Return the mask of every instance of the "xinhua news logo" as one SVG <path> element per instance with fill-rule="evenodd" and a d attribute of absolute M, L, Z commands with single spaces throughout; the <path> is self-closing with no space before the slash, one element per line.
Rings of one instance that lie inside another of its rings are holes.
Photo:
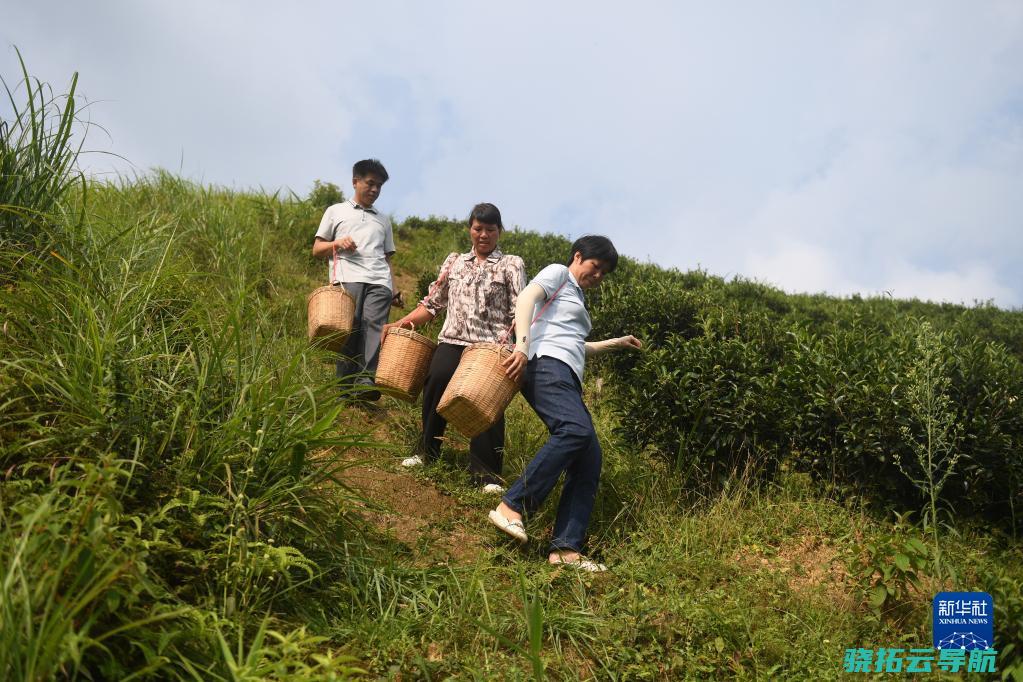
<path fill-rule="evenodd" d="M 845 649 L 844 672 L 883 673 L 910 673 L 940 671 L 955 673 L 964 672 L 997 672 L 997 652 L 994 648 L 994 604 L 990 594 L 982 592 L 942 592 L 935 596 L 932 603 L 932 648 L 898 648 L 890 647 Z"/>

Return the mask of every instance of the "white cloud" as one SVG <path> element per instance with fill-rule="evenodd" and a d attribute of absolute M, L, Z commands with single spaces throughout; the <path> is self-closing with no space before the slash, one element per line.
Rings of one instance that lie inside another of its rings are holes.
<path fill-rule="evenodd" d="M 938 270 L 919 266 L 897 257 L 882 257 L 877 265 L 877 274 L 872 275 L 868 284 L 861 278 L 854 261 L 843 258 L 842 254 L 816 245 L 794 242 L 768 252 L 749 254 L 744 272 L 756 272 L 759 280 L 793 293 L 826 293 L 842 296 L 857 294 L 868 295 L 884 295 L 905 299 L 914 298 L 939 302 L 944 301 L 971 305 L 977 302 L 1014 300 L 1014 292 L 998 280 L 988 266 L 978 262 L 967 262 L 955 270 Z"/>
<path fill-rule="evenodd" d="M 862 292 L 863 288 L 860 284 L 847 278 L 847 272 L 840 259 L 836 255 L 824 248 L 804 243 L 791 243 L 767 253 L 752 253 L 747 256 L 745 271 L 758 273 L 758 279 L 766 283 L 781 287 L 789 292 L 800 293 L 817 293 L 826 292 L 836 295 L 845 295 Z"/>
<path fill-rule="evenodd" d="M 990 268 L 982 263 L 964 263 L 959 270 L 934 271 L 922 268 L 903 262 L 897 262 L 892 269 L 886 289 L 896 298 L 919 298 L 924 300 L 945 301 L 970 305 L 976 302 L 1013 300 L 1015 293 L 996 280 Z"/>

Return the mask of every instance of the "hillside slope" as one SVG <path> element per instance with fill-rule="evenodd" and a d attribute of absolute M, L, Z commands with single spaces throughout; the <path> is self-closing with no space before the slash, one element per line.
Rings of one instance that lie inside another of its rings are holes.
<path fill-rule="evenodd" d="M 44 227 L 42 245 L 4 241 L 0 378 L 0 542 L 4 591 L 0 616 L 0 671 L 12 678 L 64 676 L 229 679 L 335 679 L 365 671 L 384 678 L 553 679 L 840 678 L 849 647 L 928 646 L 930 599 L 942 586 L 995 593 L 1001 648 L 1018 641 L 1023 559 L 1010 531 L 985 526 L 981 507 L 936 540 L 910 516 L 892 517 L 889 498 L 905 510 L 916 501 L 864 485 L 860 496 L 840 474 L 824 476 L 811 457 L 742 424 L 673 418 L 660 441 L 645 419 L 660 405 L 635 393 L 649 359 L 682 347 L 759 352 L 757 338 L 776 339 L 769 325 L 796 315 L 799 303 L 765 287 L 627 262 L 593 303 L 599 331 L 640 324 L 652 348 L 637 364 L 596 363 L 584 389 L 606 452 L 589 552 L 612 567 L 607 575 L 591 576 L 546 565 L 541 556 L 556 500 L 530 525 L 534 541 L 522 548 L 495 533 L 484 518 L 493 501 L 471 487 L 463 471 L 466 443 L 453 433 L 440 464 L 410 474 L 397 466 L 417 438 L 417 407 L 386 399 L 376 406 L 358 407 L 338 398 L 328 353 L 308 349 L 304 336 L 304 296 L 317 284 L 323 267 L 307 256 L 321 209 L 305 201 L 193 185 L 165 173 L 115 185 L 93 184 L 84 207 Z M 398 279 L 409 305 L 447 252 L 464 248 L 461 227 L 436 220 L 409 220 L 398 229 Z M 546 437 L 539 421 L 519 397 L 509 409 L 506 475 L 515 476 Z M 508 232 L 505 247 L 526 257 L 531 272 L 566 249 L 565 239 L 525 232 Z M 981 309 L 999 335 L 1016 323 L 1011 313 Z M 709 363 L 703 376 L 709 386 L 726 385 Z M 701 440 L 701 424 L 733 439 Z M 737 323 L 754 336 L 720 335 Z M 732 316 L 748 307 L 761 321 Z M 841 301 L 826 303 L 841 318 Z"/>

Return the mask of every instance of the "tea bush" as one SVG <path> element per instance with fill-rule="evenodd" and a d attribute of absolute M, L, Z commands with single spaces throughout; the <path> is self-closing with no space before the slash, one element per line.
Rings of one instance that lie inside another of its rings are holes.
<path fill-rule="evenodd" d="M 819 336 L 800 330 L 793 330 L 791 351 L 780 381 L 787 393 L 786 430 L 790 435 L 795 461 L 802 468 L 862 489 L 872 489 L 884 499 L 898 498 L 913 494 L 909 483 L 903 480 L 893 461 L 893 449 L 900 440 L 900 430 L 905 423 L 894 397 L 900 378 L 907 368 L 908 338 L 853 321 L 848 329 Z"/>
<path fill-rule="evenodd" d="M 1023 552 L 1016 546 L 1011 556 L 1005 556 L 1006 562 L 993 567 L 990 571 L 985 573 L 978 588 L 989 593 L 994 601 L 995 640 L 998 644 L 999 652 L 1000 671 L 1002 678 L 1012 680 L 1023 679 L 1023 574 L 1017 570 L 1023 558 Z M 1009 566 L 1012 559 L 1017 569 L 1015 575 Z"/>
<path fill-rule="evenodd" d="M 620 410 L 629 417 L 622 419 L 622 435 L 639 446 L 652 445 L 699 483 L 709 476 L 720 483 L 735 471 L 753 463 L 763 474 L 772 471 L 780 459 L 785 439 L 780 427 L 783 422 L 784 396 L 778 391 L 776 370 L 783 339 L 775 337 L 773 328 L 755 315 L 737 315 L 734 311 L 718 310 L 699 319 L 705 331 L 692 339 L 676 332 L 660 339 L 646 338 L 652 346 L 628 373 L 619 390 Z"/>
<path fill-rule="evenodd" d="M 914 458 L 913 437 L 921 439 L 906 403 L 910 367 L 918 355 L 914 320 L 898 320 L 883 328 L 856 318 L 821 334 L 782 321 L 755 307 L 745 310 L 715 303 L 715 294 L 670 288 L 671 275 L 633 287 L 609 284 L 595 310 L 595 325 L 605 336 L 635 330 L 650 344 L 649 351 L 613 364 L 622 377 L 619 407 L 623 415 L 623 434 L 639 446 L 651 445 L 695 474 L 755 464 L 764 474 L 773 470 L 780 458 L 790 458 L 802 469 L 862 490 L 871 490 L 883 500 L 909 509 L 920 503 L 920 493 L 894 462 Z M 942 337 L 941 362 L 948 374 L 948 402 L 961 436 L 955 445 L 963 457 L 942 493 L 944 504 L 961 514 L 982 513 L 996 520 L 1018 525 L 1021 483 L 1017 453 L 1023 438 L 1019 425 L 1020 362 L 999 344 L 950 332 Z"/>

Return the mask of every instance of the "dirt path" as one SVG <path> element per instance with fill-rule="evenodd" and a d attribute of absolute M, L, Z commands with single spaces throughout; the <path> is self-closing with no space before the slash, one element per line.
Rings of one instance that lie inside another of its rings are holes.
<path fill-rule="evenodd" d="M 457 499 L 433 485 L 430 481 L 401 469 L 399 455 L 387 449 L 353 449 L 343 454 L 343 459 L 354 463 L 341 473 L 340 479 L 373 502 L 377 508 L 365 508 L 359 513 L 374 529 L 408 548 L 413 565 L 434 565 L 440 563 L 473 563 L 488 549 L 481 541 L 477 523 L 482 511 L 462 504 Z M 386 443 L 392 439 L 388 436 L 394 425 L 392 415 L 385 409 L 375 408 L 370 417 L 371 424 L 366 423 L 366 416 L 354 411 L 350 418 L 354 424 L 361 422 L 362 428 L 371 425 L 373 439 Z"/>
<path fill-rule="evenodd" d="M 417 479 L 407 474 L 389 471 L 370 465 L 356 465 L 345 470 L 341 479 L 385 509 L 381 511 L 367 509 L 361 514 L 375 529 L 408 547 L 413 552 L 413 560 L 416 564 L 454 561 L 460 563 L 473 562 L 485 548 L 480 542 L 478 533 L 466 528 L 466 522 L 479 512 L 474 509 L 461 506 L 455 499 L 437 489 L 428 482 Z"/>

